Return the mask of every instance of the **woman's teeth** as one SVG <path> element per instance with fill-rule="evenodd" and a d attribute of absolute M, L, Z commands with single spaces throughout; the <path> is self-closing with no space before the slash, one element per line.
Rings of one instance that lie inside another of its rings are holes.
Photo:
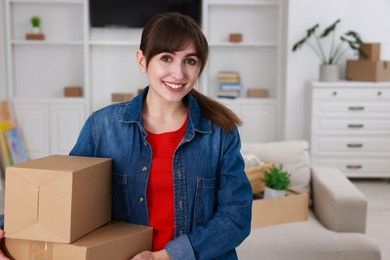
<path fill-rule="evenodd" d="M 172 88 L 177 89 L 178 89 L 184 86 L 183 84 L 173 84 L 165 82 L 164 81 L 165 84 Z"/>

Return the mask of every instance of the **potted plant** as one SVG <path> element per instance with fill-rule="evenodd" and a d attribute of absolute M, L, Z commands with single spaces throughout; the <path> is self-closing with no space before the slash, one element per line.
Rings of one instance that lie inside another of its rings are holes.
<path fill-rule="evenodd" d="M 264 181 L 265 186 L 264 195 L 264 199 L 275 198 L 284 197 L 285 195 L 286 190 L 290 185 L 291 181 L 289 172 L 283 170 L 283 166 L 281 163 L 278 168 L 275 165 L 270 169 L 264 172 L 264 178 L 262 178 L 263 183 Z"/>
<path fill-rule="evenodd" d="M 41 22 L 40 18 L 37 16 L 33 16 L 31 19 L 32 29 L 33 27 L 33 33 L 38 34 L 41 32 L 40 28 Z"/>
<path fill-rule="evenodd" d="M 294 44 L 292 49 L 293 53 L 304 45 L 308 45 L 314 52 L 321 62 L 320 69 L 320 81 L 336 81 L 339 79 L 338 74 L 338 63 L 347 50 L 350 49 L 364 57 L 367 57 L 365 53 L 360 49 L 360 45 L 363 43 L 359 35 L 353 31 L 348 31 L 340 36 L 340 40 L 336 45 L 336 29 L 341 20 L 337 19 L 336 21 L 324 29 L 322 33 L 318 35 L 317 30 L 320 24 L 316 24 L 312 27 L 308 29 L 305 37 Z M 329 36 L 331 39 L 331 44 L 328 52 L 326 53 L 323 47 L 323 40 Z M 344 46 L 346 42 L 347 46 Z"/>

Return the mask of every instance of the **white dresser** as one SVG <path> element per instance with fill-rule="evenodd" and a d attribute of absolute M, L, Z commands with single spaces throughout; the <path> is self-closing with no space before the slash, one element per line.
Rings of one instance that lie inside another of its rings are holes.
<path fill-rule="evenodd" d="M 374 178 L 381 177 L 390 177 L 390 82 L 382 82 L 378 83 L 366 82 L 342 81 L 340 82 L 312 82 L 309 86 L 309 121 L 312 162 L 314 166 L 330 166 L 338 168 L 349 177 L 370 177 Z"/>

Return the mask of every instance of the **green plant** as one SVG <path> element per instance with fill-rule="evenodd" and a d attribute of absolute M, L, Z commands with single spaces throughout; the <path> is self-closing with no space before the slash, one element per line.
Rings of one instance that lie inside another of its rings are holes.
<path fill-rule="evenodd" d="M 294 52 L 306 44 L 313 50 L 320 60 L 322 64 L 337 64 L 342 56 L 343 56 L 348 49 L 343 47 L 346 42 L 350 49 L 351 49 L 364 57 L 368 56 L 360 49 L 360 45 L 363 43 L 360 37 L 357 33 L 353 31 L 349 31 L 345 33 L 340 36 L 340 41 L 336 47 L 335 42 L 335 33 L 337 25 L 342 21 L 338 19 L 324 30 L 319 36 L 315 31 L 319 28 L 319 24 L 317 24 L 312 27 L 308 29 L 305 37 L 293 45 L 292 51 Z M 329 50 L 328 55 L 326 55 L 321 40 L 322 40 L 329 36 L 332 37 L 331 41 L 331 45 Z"/>
<path fill-rule="evenodd" d="M 267 187 L 277 190 L 284 190 L 288 188 L 291 182 L 290 178 L 290 174 L 283 170 L 283 165 L 281 164 L 280 163 L 279 167 L 274 166 L 270 169 L 264 172 L 264 178 L 262 178 L 262 180 Z"/>
<path fill-rule="evenodd" d="M 35 16 L 34 15 L 31 19 L 31 23 L 33 27 L 40 27 L 40 25 L 41 21 L 39 17 Z"/>

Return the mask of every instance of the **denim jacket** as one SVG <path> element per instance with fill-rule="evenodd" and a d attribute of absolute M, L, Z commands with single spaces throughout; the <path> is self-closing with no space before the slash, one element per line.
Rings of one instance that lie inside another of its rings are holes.
<path fill-rule="evenodd" d="M 203 115 L 196 99 L 189 93 L 186 98 L 189 114 L 184 136 L 174 153 L 173 159 L 174 205 L 174 239 L 166 244 L 165 248 L 172 259 L 237 259 L 235 249 L 248 235 L 250 231 L 252 197 L 251 188 L 244 172 L 244 164 L 240 151 L 240 138 L 237 130 L 228 133 L 223 131 Z M 151 167 L 152 155 L 151 145 L 145 140 L 147 134 L 143 126 L 142 112 L 143 100 L 149 88 L 145 88 L 143 92 L 131 101 L 124 103 L 114 104 L 95 112 L 88 118 L 70 155 L 104 157 L 113 158 L 112 198 L 112 219 L 149 226 L 146 194 L 149 172 Z"/>

